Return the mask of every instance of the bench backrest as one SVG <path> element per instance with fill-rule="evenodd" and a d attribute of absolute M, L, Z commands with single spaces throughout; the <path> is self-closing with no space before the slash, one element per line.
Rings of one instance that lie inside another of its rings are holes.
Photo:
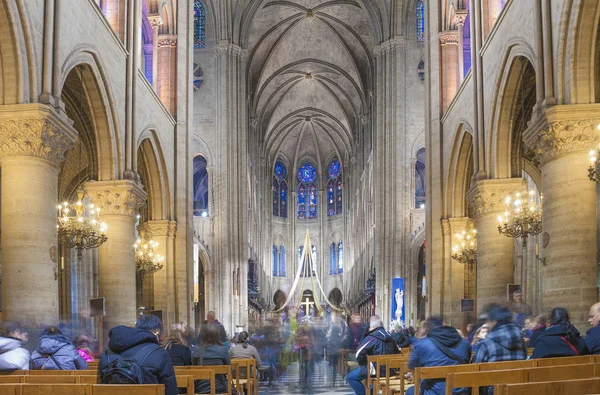
<path fill-rule="evenodd" d="M 20 384 L 6 384 L 2 383 L 1 385 L 0 383 L 0 395 L 21 395 L 22 385 Z"/>
<path fill-rule="evenodd" d="M 547 367 L 541 367 L 529 369 L 527 370 L 528 374 L 527 382 L 538 382 L 555 381 L 590 378 L 597 377 L 600 370 L 600 365 L 588 364 L 578 364 L 576 365 L 571 365 Z"/>
<path fill-rule="evenodd" d="M 542 383 L 538 382 L 515 384 L 500 384 L 495 386 L 494 395 L 549 395 L 547 394 L 558 395 L 587 394 L 600 392 L 600 378 L 592 378 L 590 379 L 585 379 L 549 382 Z"/>
<path fill-rule="evenodd" d="M 194 376 L 190 375 L 176 375 L 177 387 L 180 388 L 186 388 L 186 394 L 195 394 L 194 387 Z M 214 382 L 214 371 L 210 371 L 206 373 L 208 373 L 209 379 L 212 378 L 213 382 L 211 382 L 211 390 L 210 394 L 215 395 Z"/>
<path fill-rule="evenodd" d="M 92 393 L 90 385 L 80 384 L 21 384 L 21 395 L 91 395 Z"/>
<path fill-rule="evenodd" d="M 176 373 L 193 375 L 195 379 L 199 379 L 197 375 L 206 374 L 202 371 L 208 370 L 214 372 L 213 379 L 214 380 L 214 375 L 223 374 L 227 376 L 227 394 L 230 395 L 232 394 L 232 380 L 231 365 L 195 365 L 191 366 L 186 366 L 184 370 L 180 368 L 175 370 Z M 215 384 L 214 381 L 211 384 L 211 388 L 215 388 Z"/>
<path fill-rule="evenodd" d="M 555 366 L 574 364 L 581 364 L 590 363 L 594 362 L 593 356 L 589 355 L 584 356 L 564 357 L 545 358 L 535 359 L 538 367 Z"/>
<path fill-rule="evenodd" d="M 527 374 L 526 370 L 499 370 L 497 371 L 493 371 L 457 373 L 448 373 L 446 376 L 446 395 L 452 395 L 452 388 L 458 388 L 469 387 L 473 388 L 471 393 L 475 394 L 479 394 L 479 387 L 490 386 L 499 383 L 521 383 L 527 381 Z"/>
<path fill-rule="evenodd" d="M 478 371 L 504 370 L 515 369 L 520 369 L 532 367 L 537 367 L 537 360 L 516 360 L 514 361 L 507 361 L 495 362 L 481 363 L 475 364 L 479 367 Z"/>
<path fill-rule="evenodd" d="M 54 376 L 46 375 L 31 375 L 27 376 L 23 376 L 25 383 L 34 384 L 80 384 L 79 376 L 69 375 L 58 375 Z"/>
<path fill-rule="evenodd" d="M 24 382 L 24 377 L 26 376 L 18 376 L 10 375 L 8 376 L 0 376 L 0 384 L 5 384 L 20 383 Z"/>
<path fill-rule="evenodd" d="M 92 390 L 92 395 L 164 395 L 164 384 L 140 384 L 132 385 L 96 384 L 91 386 Z"/>
<path fill-rule="evenodd" d="M 419 394 L 420 388 L 420 380 L 427 379 L 445 379 L 447 373 L 469 372 L 478 371 L 478 366 L 475 364 L 463 364 L 459 365 L 451 365 L 443 366 L 427 367 L 415 368 L 413 376 L 415 388 L 415 394 Z"/>

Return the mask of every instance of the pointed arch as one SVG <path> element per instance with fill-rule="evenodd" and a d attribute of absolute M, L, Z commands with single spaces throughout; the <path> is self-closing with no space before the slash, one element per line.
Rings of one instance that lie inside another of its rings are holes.
<path fill-rule="evenodd" d="M 172 219 L 171 202 L 168 172 L 164 158 L 159 138 L 154 128 L 149 128 L 140 134 L 138 145 L 138 169 L 145 173 L 144 187 L 148 195 L 148 220 L 168 219 Z"/>
<path fill-rule="evenodd" d="M 446 194 L 446 206 L 444 210 L 446 218 L 468 217 L 468 207 L 466 199 L 466 195 L 469 189 L 474 166 L 472 127 L 466 123 L 461 123 L 456 133 L 449 164 L 449 170 Z"/>
<path fill-rule="evenodd" d="M 206 11 L 203 3 L 199 0 L 194 0 L 194 28 L 193 32 L 194 34 L 194 38 L 193 42 L 194 44 L 194 48 L 200 49 L 205 48 L 205 44 L 206 36 L 205 38 L 206 28 Z"/>
<path fill-rule="evenodd" d="M 209 186 L 208 162 L 206 158 L 203 154 L 198 154 L 193 159 L 193 196 L 194 198 L 193 203 L 193 215 L 205 217 L 209 216 L 210 211 Z"/>

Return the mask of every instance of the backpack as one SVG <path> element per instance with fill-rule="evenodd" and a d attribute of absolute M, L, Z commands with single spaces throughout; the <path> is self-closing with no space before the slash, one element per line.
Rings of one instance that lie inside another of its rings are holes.
<path fill-rule="evenodd" d="M 152 343 L 148 343 L 138 351 L 133 356 L 125 358 L 121 354 L 117 354 L 108 349 L 105 352 L 107 359 L 107 366 L 103 369 L 102 380 L 102 384 L 144 384 L 144 371 L 143 364 L 150 354 L 160 348 L 159 344 Z M 137 357 L 142 354 L 141 358 Z M 111 355 L 114 358 L 111 360 Z"/>

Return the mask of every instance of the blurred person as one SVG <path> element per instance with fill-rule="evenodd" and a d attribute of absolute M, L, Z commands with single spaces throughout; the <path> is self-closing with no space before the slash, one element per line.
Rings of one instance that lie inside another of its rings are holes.
<path fill-rule="evenodd" d="M 472 343 L 474 339 L 475 335 L 476 329 L 473 323 L 468 323 L 465 329 L 465 333 L 464 334 L 469 343 Z"/>
<path fill-rule="evenodd" d="M 307 388 L 310 382 L 309 379 L 313 366 L 313 338 L 310 326 L 306 323 L 299 328 L 296 337 L 296 351 L 299 355 L 299 361 L 300 365 L 299 374 L 299 382 L 301 388 Z"/>
<path fill-rule="evenodd" d="M 213 321 L 206 324 L 203 328 L 203 335 L 200 342 L 194 350 L 192 357 L 192 364 L 200 366 L 207 365 L 231 365 L 230 357 L 227 348 L 223 343 L 221 339 L 221 329 L 217 323 Z M 228 389 L 227 376 L 222 374 L 217 374 L 215 377 L 215 393 L 227 393 Z M 195 380 L 195 394 L 201 394 L 211 393 L 210 382 L 207 380 Z"/>
<path fill-rule="evenodd" d="M 464 364 L 469 362 L 471 351 L 471 346 L 466 340 L 462 338 L 454 327 L 444 325 L 440 317 L 430 317 L 424 322 L 422 333 L 426 335 L 419 341 L 414 344 L 409 360 L 409 368 L 412 369 L 419 367 L 442 366 Z M 434 380 L 421 380 L 421 393 L 425 395 L 436 395 L 445 393 L 445 379 L 436 379 Z M 452 394 L 466 394 L 464 389 L 454 389 Z M 414 386 L 405 391 L 407 395 L 414 395 Z"/>
<path fill-rule="evenodd" d="M 332 314 L 331 319 L 332 317 L 331 325 L 328 331 L 326 336 L 327 342 L 327 351 L 329 362 L 332 366 L 333 370 L 333 386 L 335 386 L 336 379 L 337 375 L 337 369 L 339 361 L 339 351 L 342 345 L 342 340 L 343 328 L 341 324 L 341 319 L 336 314 Z"/>
<path fill-rule="evenodd" d="M 44 331 L 39 339 L 39 343 L 37 348 L 31 355 L 30 369 L 35 370 L 87 370 L 88 367 L 86 362 L 78 352 L 75 347 L 68 338 L 64 336 L 60 330 L 54 326 L 49 326 Z"/>
<path fill-rule="evenodd" d="M 410 346 L 410 342 L 408 338 L 406 337 L 400 324 L 396 322 L 391 332 L 391 335 L 394 340 L 399 348 L 405 348 Z"/>
<path fill-rule="evenodd" d="M 18 323 L 7 323 L 4 328 L 3 334 L 0 338 L 0 372 L 12 372 L 16 370 L 29 370 L 30 352 L 22 346 L 28 341 L 28 331 Z"/>
<path fill-rule="evenodd" d="M 213 324 L 217 326 L 219 333 L 220 341 L 229 349 L 228 337 L 227 339 L 227 334 L 224 327 L 216 318 L 216 313 L 213 311 L 207 311 L 207 318 L 204 322 L 200 330 L 196 339 L 195 343 L 198 344 L 202 343 L 202 337 L 204 336 L 204 332 L 208 324 Z"/>
<path fill-rule="evenodd" d="M 532 326 L 530 337 L 529 335 L 528 347 L 533 348 L 535 345 L 540 335 L 546 330 L 547 324 L 546 317 L 540 314 L 536 316 L 531 319 L 531 328 Z"/>
<path fill-rule="evenodd" d="M 87 362 L 93 362 L 95 356 L 92 350 L 94 344 L 94 340 L 90 335 L 82 334 L 76 339 L 75 344 L 77 350 L 80 356 Z"/>
<path fill-rule="evenodd" d="M 165 395 L 174 395 L 178 394 L 176 378 L 172 362 L 167 352 L 159 344 L 159 338 L 162 328 L 162 321 L 154 315 L 142 315 L 137 320 L 134 328 L 123 326 L 116 326 L 109 330 L 109 339 L 108 348 L 101 354 L 99 366 L 100 383 L 105 384 L 165 384 Z M 132 360 L 137 361 L 137 365 L 141 370 L 134 368 L 132 364 L 125 361 Z"/>
<path fill-rule="evenodd" d="M 512 300 L 510 310 L 512 312 L 515 324 L 522 328 L 524 324 L 525 319 L 533 314 L 532 309 L 530 305 L 524 302 L 521 290 L 519 289 L 514 291 L 512 295 Z"/>
<path fill-rule="evenodd" d="M 256 366 L 260 366 L 262 362 L 258 351 L 253 345 L 249 344 L 249 334 L 245 331 L 241 331 L 238 335 L 235 343 L 229 351 L 230 358 L 238 358 L 247 359 L 254 358 L 256 361 Z"/>
<path fill-rule="evenodd" d="M 191 353 L 190 349 L 187 345 L 185 334 L 181 329 L 177 329 L 172 331 L 171 331 L 163 347 L 167 352 L 172 362 L 173 366 L 187 366 L 191 365 Z"/>
<path fill-rule="evenodd" d="M 584 340 L 590 354 L 600 354 L 600 303 L 596 303 L 591 306 L 589 313 L 588 322 L 591 327 L 586 333 Z"/>
<path fill-rule="evenodd" d="M 369 374 L 375 374 L 371 370 L 371 366 L 368 366 L 367 355 L 377 355 L 398 354 L 399 350 L 392 336 L 384 329 L 381 321 L 377 316 L 373 316 L 370 320 L 369 329 L 360 343 L 356 352 L 356 359 L 359 365 L 359 368 L 349 373 L 346 377 L 348 383 L 353 389 L 356 395 L 366 395 L 365 387 L 361 382 L 367 378 Z M 381 376 L 385 376 L 385 369 L 382 365 Z"/>
<path fill-rule="evenodd" d="M 359 314 L 353 314 L 350 318 L 350 323 L 344 334 L 342 342 L 344 349 L 356 350 L 363 337 L 365 333 L 365 325 L 363 325 L 362 318 Z"/>
<path fill-rule="evenodd" d="M 546 330 L 538 336 L 534 348 L 531 358 L 544 358 L 555 357 L 584 355 L 589 353 L 585 342 L 580 336 L 579 332 L 570 322 L 568 312 L 562 308 L 554 308 L 548 319 L 548 326 Z"/>
<path fill-rule="evenodd" d="M 475 354 L 480 343 L 484 340 L 485 340 L 489 332 L 489 328 L 487 325 L 483 325 L 483 326 L 476 330 L 471 343 L 473 353 Z"/>

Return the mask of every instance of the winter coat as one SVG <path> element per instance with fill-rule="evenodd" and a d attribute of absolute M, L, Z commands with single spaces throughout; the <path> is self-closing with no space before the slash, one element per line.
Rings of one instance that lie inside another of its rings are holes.
<path fill-rule="evenodd" d="M 382 326 L 368 332 L 367 333 L 359 345 L 356 354 L 356 360 L 360 366 L 366 366 L 368 361 L 367 356 L 370 355 L 377 355 L 398 354 L 399 350 L 391 335 Z M 383 365 L 381 368 L 381 374 L 385 376 L 385 369 Z"/>
<path fill-rule="evenodd" d="M 531 358 L 543 358 L 569 356 L 584 355 L 589 353 L 584 340 L 580 337 L 579 332 L 574 326 L 571 326 L 571 331 L 574 335 L 569 338 L 567 336 L 567 327 L 561 324 L 552 326 L 546 329 L 537 339 Z M 573 346 L 577 351 L 576 353 L 573 349 Z"/>
<path fill-rule="evenodd" d="M 198 345 L 194 350 L 192 357 L 192 365 L 231 365 L 230 357 L 226 347 L 222 345 L 213 344 L 209 345 Z M 215 374 L 215 393 L 227 393 L 227 377 L 222 374 Z M 203 394 L 210 393 L 210 382 L 207 380 L 195 380 L 195 394 Z"/>
<path fill-rule="evenodd" d="M 514 324 L 505 324 L 503 325 L 497 325 L 492 329 L 484 340 L 480 342 L 472 359 L 472 363 L 505 361 L 514 360 L 522 360 L 527 358 L 527 348 L 522 338 L 519 327 Z"/>
<path fill-rule="evenodd" d="M 256 367 L 260 366 L 262 363 L 261 359 L 257 350 L 255 347 L 249 344 L 245 344 L 237 343 L 229 350 L 230 358 L 235 359 L 249 359 L 254 358 L 256 361 Z"/>
<path fill-rule="evenodd" d="M 471 352 L 471 347 L 467 340 L 463 339 L 454 327 L 448 326 L 440 326 L 432 329 L 427 336 L 414 344 L 409 361 L 409 368 L 453 365 L 468 363 Z M 437 379 L 435 380 L 421 380 L 421 393 L 427 395 L 445 395 L 445 379 Z M 435 344 L 436 341 L 447 348 L 461 360 L 457 360 L 447 355 Z M 465 394 L 469 390 L 459 389 L 454 389 L 452 394 Z"/>
<path fill-rule="evenodd" d="M 78 352 L 81 357 L 87 362 L 93 362 L 94 360 L 94 359 L 86 350 L 82 349 L 77 349 Z"/>
<path fill-rule="evenodd" d="M 339 357 L 339 351 L 342 346 L 342 327 L 339 325 L 332 325 L 328 332 L 326 336 L 327 338 L 327 345 L 328 355 L 331 361 L 337 365 L 337 361 Z"/>
<path fill-rule="evenodd" d="M 29 370 L 30 352 L 24 348 L 21 340 L 9 337 L 0 337 L 0 371 L 7 372 L 11 372 L 15 370 Z"/>
<path fill-rule="evenodd" d="M 80 355 L 73 344 L 64 335 L 46 335 L 40 337 L 38 347 L 31 355 L 31 370 L 87 370 L 87 363 Z"/>
<path fill-rule="evenodd" d="M 178 395 L 177 384 L 171 359 L 168 354 L 158 343 L 157 337 L 150 331 L 122 326 L 113 327 L 109 332 L 109 340 L 108 349 L 101 356 L 99 366 L 100 381 L 104 378 L 108 365 L 118 357 L 113 354 L 118 354 L 121 359 L 137 360 L 141 365 L 144 372 L 144 384 L 165 384 L 165 395 Z M 147 344 L 154 344 L 156 348 L 150 348 Z M 143 362 L 140 360 L 147 356 Z"/>
<path fill-rule="evenodd" d="M 528 347 L 532 349 L 535 345 L 540 335 L 545 331 L 546 327 L 545 325 L 541 325 L 535 328 L 534 328 L 529 338 Z"/>
<path fill-rule="evenodd" d="M 342 340 L 342 344 L 345 349 L 356 350 L 361 342 L 365 334 L 366 330 L 365 326 L 361 324 L 352 324 L 347 327 Z"/>
<path fill-rule="evenodd" d="M 408 338 L 400 331 L 391 334 L 392 337 L 398 346 L 398 347 L 403 348 L 409 347 L 411 343 L 410 342 Z"/>
<path fill-rule="evenodd" d="M 586 346 L 590 354 L 600 354 L 600 325 L 595 327 L 588 330 L 584 339 Z"/>
<path fill-rule="evenodd" d="M 182 344 L 174 343 L 168 343 L 165 347 L 165 349 L 169 355 L 171 359 L 173 366 L 187 366 L 191 365 L 191 353 L 190 348 Z"/>

